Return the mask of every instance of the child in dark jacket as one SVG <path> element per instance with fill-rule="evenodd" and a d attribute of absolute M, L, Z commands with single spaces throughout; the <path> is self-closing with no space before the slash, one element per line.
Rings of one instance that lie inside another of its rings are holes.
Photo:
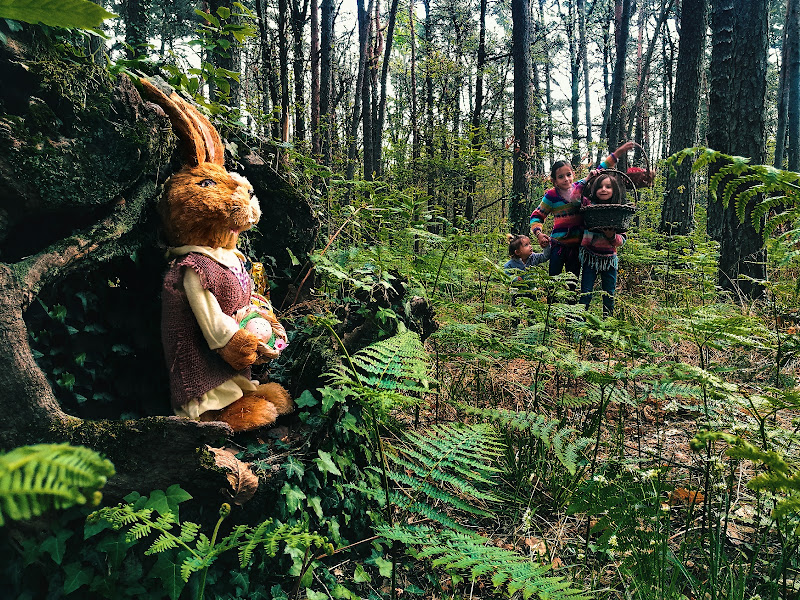
<path fill-rule="evenodd" d="M 508 251 L 511 258 L 502 267 L 507 271 L 516 270 L 524 270 L 529 267 L 537 265 L 549 260 L 551 250 L 548 246 L 542 253 L 534 253 L 531 245 L 531 241 L 529 237 L 525 235 L 517 235 L 507 234 L 508 244 Z"/>
<path fill-rule="evenodd" d="M 581 265 L 581 301 L 588 310 L 593 294 L 593 288 L 598 275 L 600 276 L 602 289 L 605 293 L 602 299 L 604 317 L 612 316 L 614 308 L 614 298 L 618 269 L 617 248 L 624 244 L 626 237 L 612 228 L 604 228 L 597 230 L 584 229 L 579 254 Z M 621 191 L 615 177 L 607 173 L 600 173 L 591 184 L 590 194 L 582 200 L 584 206 L 595 204 L 620 204 Z"/>

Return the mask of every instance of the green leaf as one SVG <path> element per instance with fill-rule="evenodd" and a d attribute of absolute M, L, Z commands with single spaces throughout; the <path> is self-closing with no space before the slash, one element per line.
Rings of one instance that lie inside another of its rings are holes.
<path fill-rule="evenodd" d="M 81 587 L 90 583 L 92 579 L 91 569 L 84 569 L 82 565 L 78 562 L 73 562 L 64 566 L 64 580 L 63 589 L 64 593 L 68 595 Z"/>
<path fill-rule="evenodd" d="M 147 577 L 159 579 L 162 581 L 164 590 L 169 596 L 171 600 L 178 600 L 185 583 L 181 576 L 181 572 L 180 565 L 189 554 L 188 552 L 184 552 L 178 555 L 177 562 L 173 562 L 176 558 L 166 553 L 159 554 L 155 565 Z"/>
<path fill-rule="evenodd" d="M 283 495 L 288 513 L 292 514 L 301 508 L 302 504 L 302 501 L 306 499 L 306 495 L 297 486 L 293 486 L 287 483 L 284 483 L 281 493 Z"/>
<path fill-rule="evenodd" d="M 310 589 L 311 588 L 306 588 L 306 598 L 309 600 L 328 600 L 328 595 L 323 592 L 316 592 Z"/>
<path fill-rule="evenodd" d="M 342 473 L 334 463 L 330 454 L 320 449 L 318 452 L 320 458 L 312 460 L 317 466 L 321 473 L 331 473 L 340 477 Z"/>
<path fill-rule="evenodd" d="M 297 459 L 293 456 L 290 455 L 287 459 L 283 466 L 283 467 L 287 474 L 287 478 L 294 476 L 301 481 L 303 478 L 305 472 L 305 468 L 303 464 Z"/>
<path fill-rule="evenodd" d="M 392 571 L 392 562 L 381 557 L 375 556 L 371 561 L 379 570 L 380 575 L 387 578 L 391 577 Z"/>
<path fill-rule="evenodd" d="M 40 23 L 55 27 L 89 29 L 101 26 L 104 20 L 119 16 L 109 12 L 100 6 L 88 0 L 0 0 L 0 18 L 10 19 L 35 24 Z"/>
<path fill-rule="evenodd" d="M 318 518 L 323 518 L 323 513 L 321 505 L 321 499 L 317 496 L 313 496 L 308 499 L 308 506 L 314 511 Z"/>
<path fill-rule="evenodd" d="M 56 564 L 60 565 L 64 557 L 66 549 L 66 540 L 70 538 L 73 534 L 73 532 L 68 530 L 61 530 L 54 535 L 47 538 L 41 545 L 41 551 L 49 553 Z"/>
<path fill-rule="evenodd" d="M 357 564 L 353 577 L 353 583 L 366 583 L 371 582 L 371 576 L 366 572 L 361 564 Z"/>
<path fill-rule="evenodd" d="M 308 389 L 302 392 L 299 398 L 295 399 L 295 404 L 300 408 L 314 406 L 318 404 L 319 402 Z"/>

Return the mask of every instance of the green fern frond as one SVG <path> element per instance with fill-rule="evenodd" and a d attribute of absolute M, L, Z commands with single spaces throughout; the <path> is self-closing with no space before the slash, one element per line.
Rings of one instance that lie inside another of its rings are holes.
<path fill-rule="evenodd" d="M 559 461 L 572 475 L 576 474 L 582 459 L 583 450 L 591 443 L 590 439 L 576 436 L 577 432 L 573 427 L 561 427 L 558 419 L 549 419 L 539 414 L 526 412 L 494 409 L 484 409 L 462 405 L 461 408 L 470 415 L 482 420 L 494 423 L 501 428 L 512 428 L 520 432 L 524 432 L 540 440 L 546 448 L 553 450 Z M 554 442 L 557 438 L 557 448 Z"/>
<path fill-rule="evenodd" d="M 395 468 L 387 469 L 387 476 L 403 493 L 393 493 L 394 501 L 408 512 L 421 515 L 453 528 L 460 528 L 455 521 L 433 506 L 441 505 L 470 514 L 488 516 L 489 512 L 475 503 L 492 503 L 497 501 L 495 496 L 486 489 L 481 489 L 481 485 L 491 485 L 497 470 L 492 464 L 500 454 L 501 448 L 495 432 L 485 425 L 474 425 L 466 426 L 451 424 L 432 427 L 424 432 L 407 432 L 404 445 L 392 446 L 386 456 Z"/>
<path fill-rule="evenodd" d="M 181 524 L 181 530 L 179 538 L 182 542 L 187 543 L 187 544 L 193 541 L 196 537 L 199 531 L 200 525 L 190 522 L 185 522 Z"/>
<path fill-rule="evenodd" d="M 542 600 L 588 600 L 589 596 L 562 577 L 549 574 L 550 566 L 533 562 L 529 558 L 511 550 L 496 547 L 485 537 L 466 532 L 438 531 L 428 526 L 398 526 L 393 527 L 383 526 L 378 527 L 378 534 L 387 539 L 417 548 L 416 558 L 430 560 L 432 565 L 451 573 L 465 574 L 472 580 L 489 577 L 493 586 L 509 598 L 520 592 L 524 598 L 538 597 Z"/>
<path fill-rule="evenodd" d="M 157 538 L 145 552 L 145 555 L 150 555 L 160 553 L 173 548 L 177 548 L 179 545 L 178 540 L 174 535 L 164 532 Z"/>
<path fill-rule="evenodd" d="M 63 444 L 41 444 L 18 448 L 0 456 L 0 525 L 4 524 L 4 515 L 14 520 L 27 519 L 41 514 L 51 508 L 61 509 L 88 503 L 98 504 L 101 498 L 99 490 L 114 473 L 113 465 L 94 451 L 88 448 Z"/>
<path fill-rule="evenodd" d="M 409 331 L 405 331 L 385 340 L 373 344 L 352 355 L 352 362 L 358 371 L 359 379 L 363 384 L 376 389 L 412 392 L 428 392 L 434 380 L 428 376 L 428 356 L 417 334 Z"/>

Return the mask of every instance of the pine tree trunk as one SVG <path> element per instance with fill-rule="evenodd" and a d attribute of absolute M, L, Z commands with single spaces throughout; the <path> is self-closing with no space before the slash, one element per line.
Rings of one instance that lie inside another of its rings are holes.
<path fill-rule="evenodd" d="M 481 131 L 481 122 L 483 107 L 484 92 L 483 88 L 484 82 L 484 72 L 486 61 L 486 15 L 488 0 L 481 0 L 480 5 L 479 30 L 479 38 L 477 54 L 476 76 L 473 111 L 471 117 L 471 145 L 475 154 L 483 147 L 483 135 Z M 477 181 L 474 171 L 469 174 L 468 188 L 465 209 L 465 219 L 471 222 L 474 217 L 475 196 Z"/>
<path fill-rule="evenodd" d="M 713 31 L 718 37 L 714 40 L 715 48 L 717 42 L 728 44 L 728 35 L 719 36 L 722 23 L 729 21 L 717 21 L 717 9 L 732 14 L 731 59 L 716 74 L 712 81 L 712 90 L 723 95 L 730 109 L 726 125 L 730 133 L 727 147 L 719 148 L 724 152 L 748 157 L 755 163 L 763 163 L 765 156 L 765 104 L 767 65 L 768 0 L 759 0 L 737 5 L 735 12 L 726 1 L 715 0 Z M 742 224 L 735 213 L 735 194 L 728 206 L 722 209 L 720 223 L 715 225 L 715 229 L 721 232 L 721 241 L 719 267 L 719 284 L 722 288 L 751 299 L 763 294 L 763 285 L 758 281 L 766 279 L 765 251 L 762 233 L 753 226 L 750 217 L 751 207 L 759 198 L 751 199 Z M 713 85 L 728 81 L 728 88 L 716 89 Z"/>
<path fill-rule="evenodd" d="M 586 7 L 585 0 L 577 0 L 577 4 L 579 35 L 579 58 L 583 68 L 585 111 L 586 145 L 590 153 L 593 138 L 592 133 L 591 106 L 590 80 L 586 34 Z"/>
<path fill-rule="evenodd" d="M 509 212 L 509 220 L 513 231 L 520 233 L 528 231 L 528 216 L 530 185 L 527 175 L 529 168 L 528 160 L 531 152 L 529 120 L 531 101 L 530 11 L 528 0 L 512 0 L 512 52 L 514 64 L 514 134 L 512 195 Z"/>
<path fill-rule="evenodd" d="M 788 170 L 796 171 L 800 170 L 800 0 L 788 0 L 786 31 L 786 43 L 788 47 L 786 59 L 786 76 L 788 91 L 787 113 L 788 127 L 788 145 L 787 154 L 788 162 L 787 166 Z"/>
<path fill-rule="evenodd" d="M 126 56 L 129 60 L 145 54 L 144 47 L 147 43 L 147 12 L 149 4 L 149 0 L 127 0 L 123 6 L 125 22 L 125 30 Z"/>
<path fill-rule="evenodd" d="M 311 124 L 310 122 L 312 145 L 312 155 L 319 158 L 321 153 L 320 130 L 320 42 L 319 19 L 319 9 L 318 0 L 310 0 L 310 26 L 311 32 L 310 36 L 311 98 L 310 108 L 311 112 Z"/>
<path fill-rule="evenodd" d="M 294 107 L 294 141 L 301 143 L 306 140 L 306 130 L 305 119 L 306 101 L 304 87 L 305 75 L 304 70 L 303 31 L 307 13 L 309 0 L 304 1 L 301 9 L 299 0 L 293 0 L 291 9 L 292 17 L 291 22 L 293 38 L 293 65 L 295 106 Z"/>
<path fill-rule="evenodd" d="M 632 0 L 617 0 L 615 19 L 616 27 L 615 44 L 616 52 L 615 65 L 613 73 L 611 86 L 612 92 L 611 113 L 607 135 L 609 148 L 613 150 L 617 147 L 625 130 L 623 126 L 625 122 L 623 107 L 625 83 L 625 72 L 627 57 L 627 47 L 628 43 Z"/>
<path fill-rule="evenodd" d="M 332 140 L 333 120 L 331 96 L 332 92 L 332 46 L 334 30 L 334 0 L 321 0 L 321 34 L 320 63 L 320 107 L 321 153 L 324 165 L 330 167 L 332 163 Z"/>
<path fill-rule="evenodd" d="M 399 0 L 392 0 L 388 18 L 385 47 L 381 68 L 380 83 L 380 97 L 378 107 L 378 115 L 377 119 L 375 153 L 376 170 L 379 176 L 383 172 L 382 163 L 382 144 L 386 110 L 387 86 L 390 59 Z"/>
<path fill-rule="evenodd" d="M 671 110 L 670 155 L 684 148 L 697 145 L 702 68 L 708 17 L 708 0 L 683 0 L 678 57 L 676 73 L 676 91 Z M 677 167 L 677 176 L 668 176 L 661 216 L 660 232 L 684 235 L 694 229 L 694 211 L 696 200 L 696 193 L 689 161 L 685 161 Z"/>

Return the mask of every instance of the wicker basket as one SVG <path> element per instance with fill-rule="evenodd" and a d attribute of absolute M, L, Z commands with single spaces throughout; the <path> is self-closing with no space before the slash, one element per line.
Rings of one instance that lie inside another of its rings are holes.
<path fill-rule="evenodd" d="M 625 232 L 630 226 L 635 213 L 635 206 L 627 204 L 600 204 L 596 205 L 592 205 L 581 208 L 586 228 L 592 231 L 599 230 L 605 228 L 613 228 L 619 233 Z"/>

